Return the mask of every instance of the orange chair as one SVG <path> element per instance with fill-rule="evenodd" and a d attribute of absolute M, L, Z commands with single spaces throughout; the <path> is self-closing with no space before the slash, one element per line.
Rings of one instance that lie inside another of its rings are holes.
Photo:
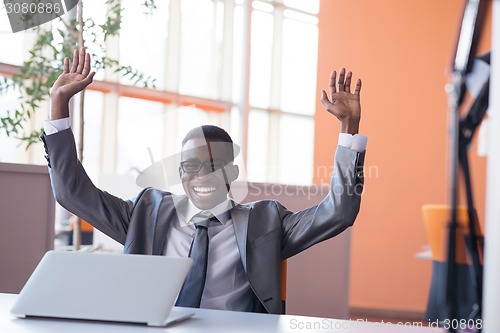
<path fill-rule="evenodd" d="M 450 206 L 445 205 L 424 205 L 422 208 L 423 219 L 432 255 L 433 261 L 431 283 L 425 317 L 429 322 L 440 321 L 448 319 L 447 304 L 445 290 L 447 279 L 447 257 L 448 245 L 449 225 L 451 214 Z M 459 206 L 457 209 L 457 223 L 455 252 L 456 270 L 456 285 L 459 292 L 457 296 L 457 314 L 458 318 L 467 319 L 472 311 L 473 305 L 477 303 L 476 291 L 474 287 L 474 279 L 471 268 L 471 261 L 465 247 L 466 238 L 469 234 L 469 227 L 467 207 Z M 478 237 L 479 253 L 481 263 L 482 263 L 483 241 L 482 233 L 479 224 L 476 227 L 476 233 Z M 476 221 L 478 220 L 476 211 Z"/>
<path fill-rule="evenodd" d="M 433 259 L 439 262 L 446 262 L 447 258 L 448 242 L 448 235 L 451 212 L 449 205 L 424 205 L 422 208 L 423 219 Z M 465 244 L 465 239 L 469 234 L 469 227 L 467 207 L 460 205 L 457 209 L 457 221 L 456 244 L 456 254 L 455 259 L 458 264 L 470 264 L 471 262 L 467 254 Z M 482 233 L 479 224 L 476 227 L 476 233 L 479 239 L 480 259 L 482 264 L 482 254 L 483 250 Z M 478 221 L 477 212 L 475 212 L 476 216 L 476 221 Z"/>
<path fill-rule="evenodd" d="M 81 243 L 83 245 L 91 245 L 93 242 L 93 236 L 94 228 L 91 224 L 86 221 L 82 219 L 80 219 Z M 78 218 L 74 214 L 70 219 L 70 225 L 71 231 L 68 245 L 73 245 L 73 236 L 72 238 L 74 227 L 75 229 L 75 224 Z"/>

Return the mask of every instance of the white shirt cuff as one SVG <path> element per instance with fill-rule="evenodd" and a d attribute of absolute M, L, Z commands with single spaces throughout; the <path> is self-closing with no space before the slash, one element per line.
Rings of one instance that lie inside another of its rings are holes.
<path fill-rule="evenodd" d="M 44 130 L 46 135 L 49 135 L 54 134 L 67 129 L 71 126 L 70 118 L 68 117 L 69 118 L 64 118 L 53 120 L 45 120 L 44 123 Z"/>
<path fill-rule="evenodd" d="M 367 142 L 368 138 L 367 136 L 361 134 L 357 134 L 353 135 L 348 133 L 339 133 L 339 137 L 338 142 L 339 145 L 353 150 L 360 153 L 364 152 L 366 149 Z"/>

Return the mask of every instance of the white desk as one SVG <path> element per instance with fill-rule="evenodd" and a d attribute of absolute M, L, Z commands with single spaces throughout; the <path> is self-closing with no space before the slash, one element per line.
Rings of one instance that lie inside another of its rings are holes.
<path fill-rule="evenodd" d="M 141 325 L 112 323 L 38 318 L 19 319 L 12 316 L 9 311 L 17 296 L 13 294 L 0 294 L 0 332 L 17 333 L 86 333 L 90 332 L 109 333 L 142 333 L 146 332 L 151 333 L 169 332 L 176 333 L 198 332 L 209 333 L 236 333 L 241 332 L 256 333 L 305 332 L 324 332 L 393 333 L 406 332 L 429 333 L 443 333 L 443 330 L 434 328 L 418 328 L 414 326 L 392 325 L 376 323 L 370 323 L 311 317 L 283 315 L 273 315 L 200 309 L 194 309 L 195 316 L 188 320 L 163 328 L 149 327 Z"/>

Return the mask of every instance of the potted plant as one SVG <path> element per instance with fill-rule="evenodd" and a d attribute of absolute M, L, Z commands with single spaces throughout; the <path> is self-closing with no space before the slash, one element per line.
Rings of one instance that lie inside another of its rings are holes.
<path fill-rule="evenodd" d="M 28 57 L 20 68 L 19 72 L 11 77 L 0 78 L 0 95 L 12 90 L 19 91 L 19 106 L 14 110 L 7 110 L 7 114 L 0 118 L 0 131 L 4 131 L 8 136 L 16 138 L 28 148 L 32 144 L 38 141 L 42 128 L 32 129 L 27 126 L 36 113 L 43 109 L 41 105 L 48 101 L 51 87 L 63 69 L 63 59 L 72 56 L 73 49 L 91 45 L 89 52 L 94 60 L 94 66 L 95 70 L 104 69 L 117 73 L 123 77 L 128 77 L 137 85 L 155 88 L 155 79 L 141 73 L 130 66 L 126 66 L 106 54 L 106 43 L 110 38 L 119 35 L 122 19 L 123 8 L 120 0 L 108 0 L 104 3 L 107 7 L 106 21 L 102 24 L 96 23 L 91 17 L 84 19 L 85 2 L 94 0 L 80 0 L 74 10 L 65 15 L 54 20 L 54 28 L 47 29 L 45 25 L 34 28 L 36 38 Z M 79 128 L 79 134 L 77 150 L 80 161 L 83 160 L 83 147 L 85 99 L 83 90 L 78 102 L 79 118 L 76 123 Z M 80 221 L 75 223 L 73 244 L 77 250 L 80 245 Z M 154 0 L 144 0 L 145 14 L 151 13 L 156 8 Z"/>

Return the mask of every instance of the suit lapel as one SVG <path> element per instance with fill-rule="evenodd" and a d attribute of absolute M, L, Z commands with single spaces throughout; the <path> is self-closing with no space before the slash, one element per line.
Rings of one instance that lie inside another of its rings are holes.
<path fill-rule="evenodd" d="M 249 216 L 251 209 L 244 206 L 238 205 L 230 211 L 235 233 L 240 255 L 245 272 L 247 271 L 247 255 L 246 251 Z"/>
<path fill-rule="evenodd" d="M 174 220 L 178 221 L 179 217 L 178 216 L 179 209 L 184 206 L 187 200 L 187 196 L 170 195 L 172 196 L 165 196 L 162 201 L 158 210 L 158 213 L 155 225 L 153 244 L 153 255 L 163 255 L 165 249 L 167 232 L 170 225 Z"/>

